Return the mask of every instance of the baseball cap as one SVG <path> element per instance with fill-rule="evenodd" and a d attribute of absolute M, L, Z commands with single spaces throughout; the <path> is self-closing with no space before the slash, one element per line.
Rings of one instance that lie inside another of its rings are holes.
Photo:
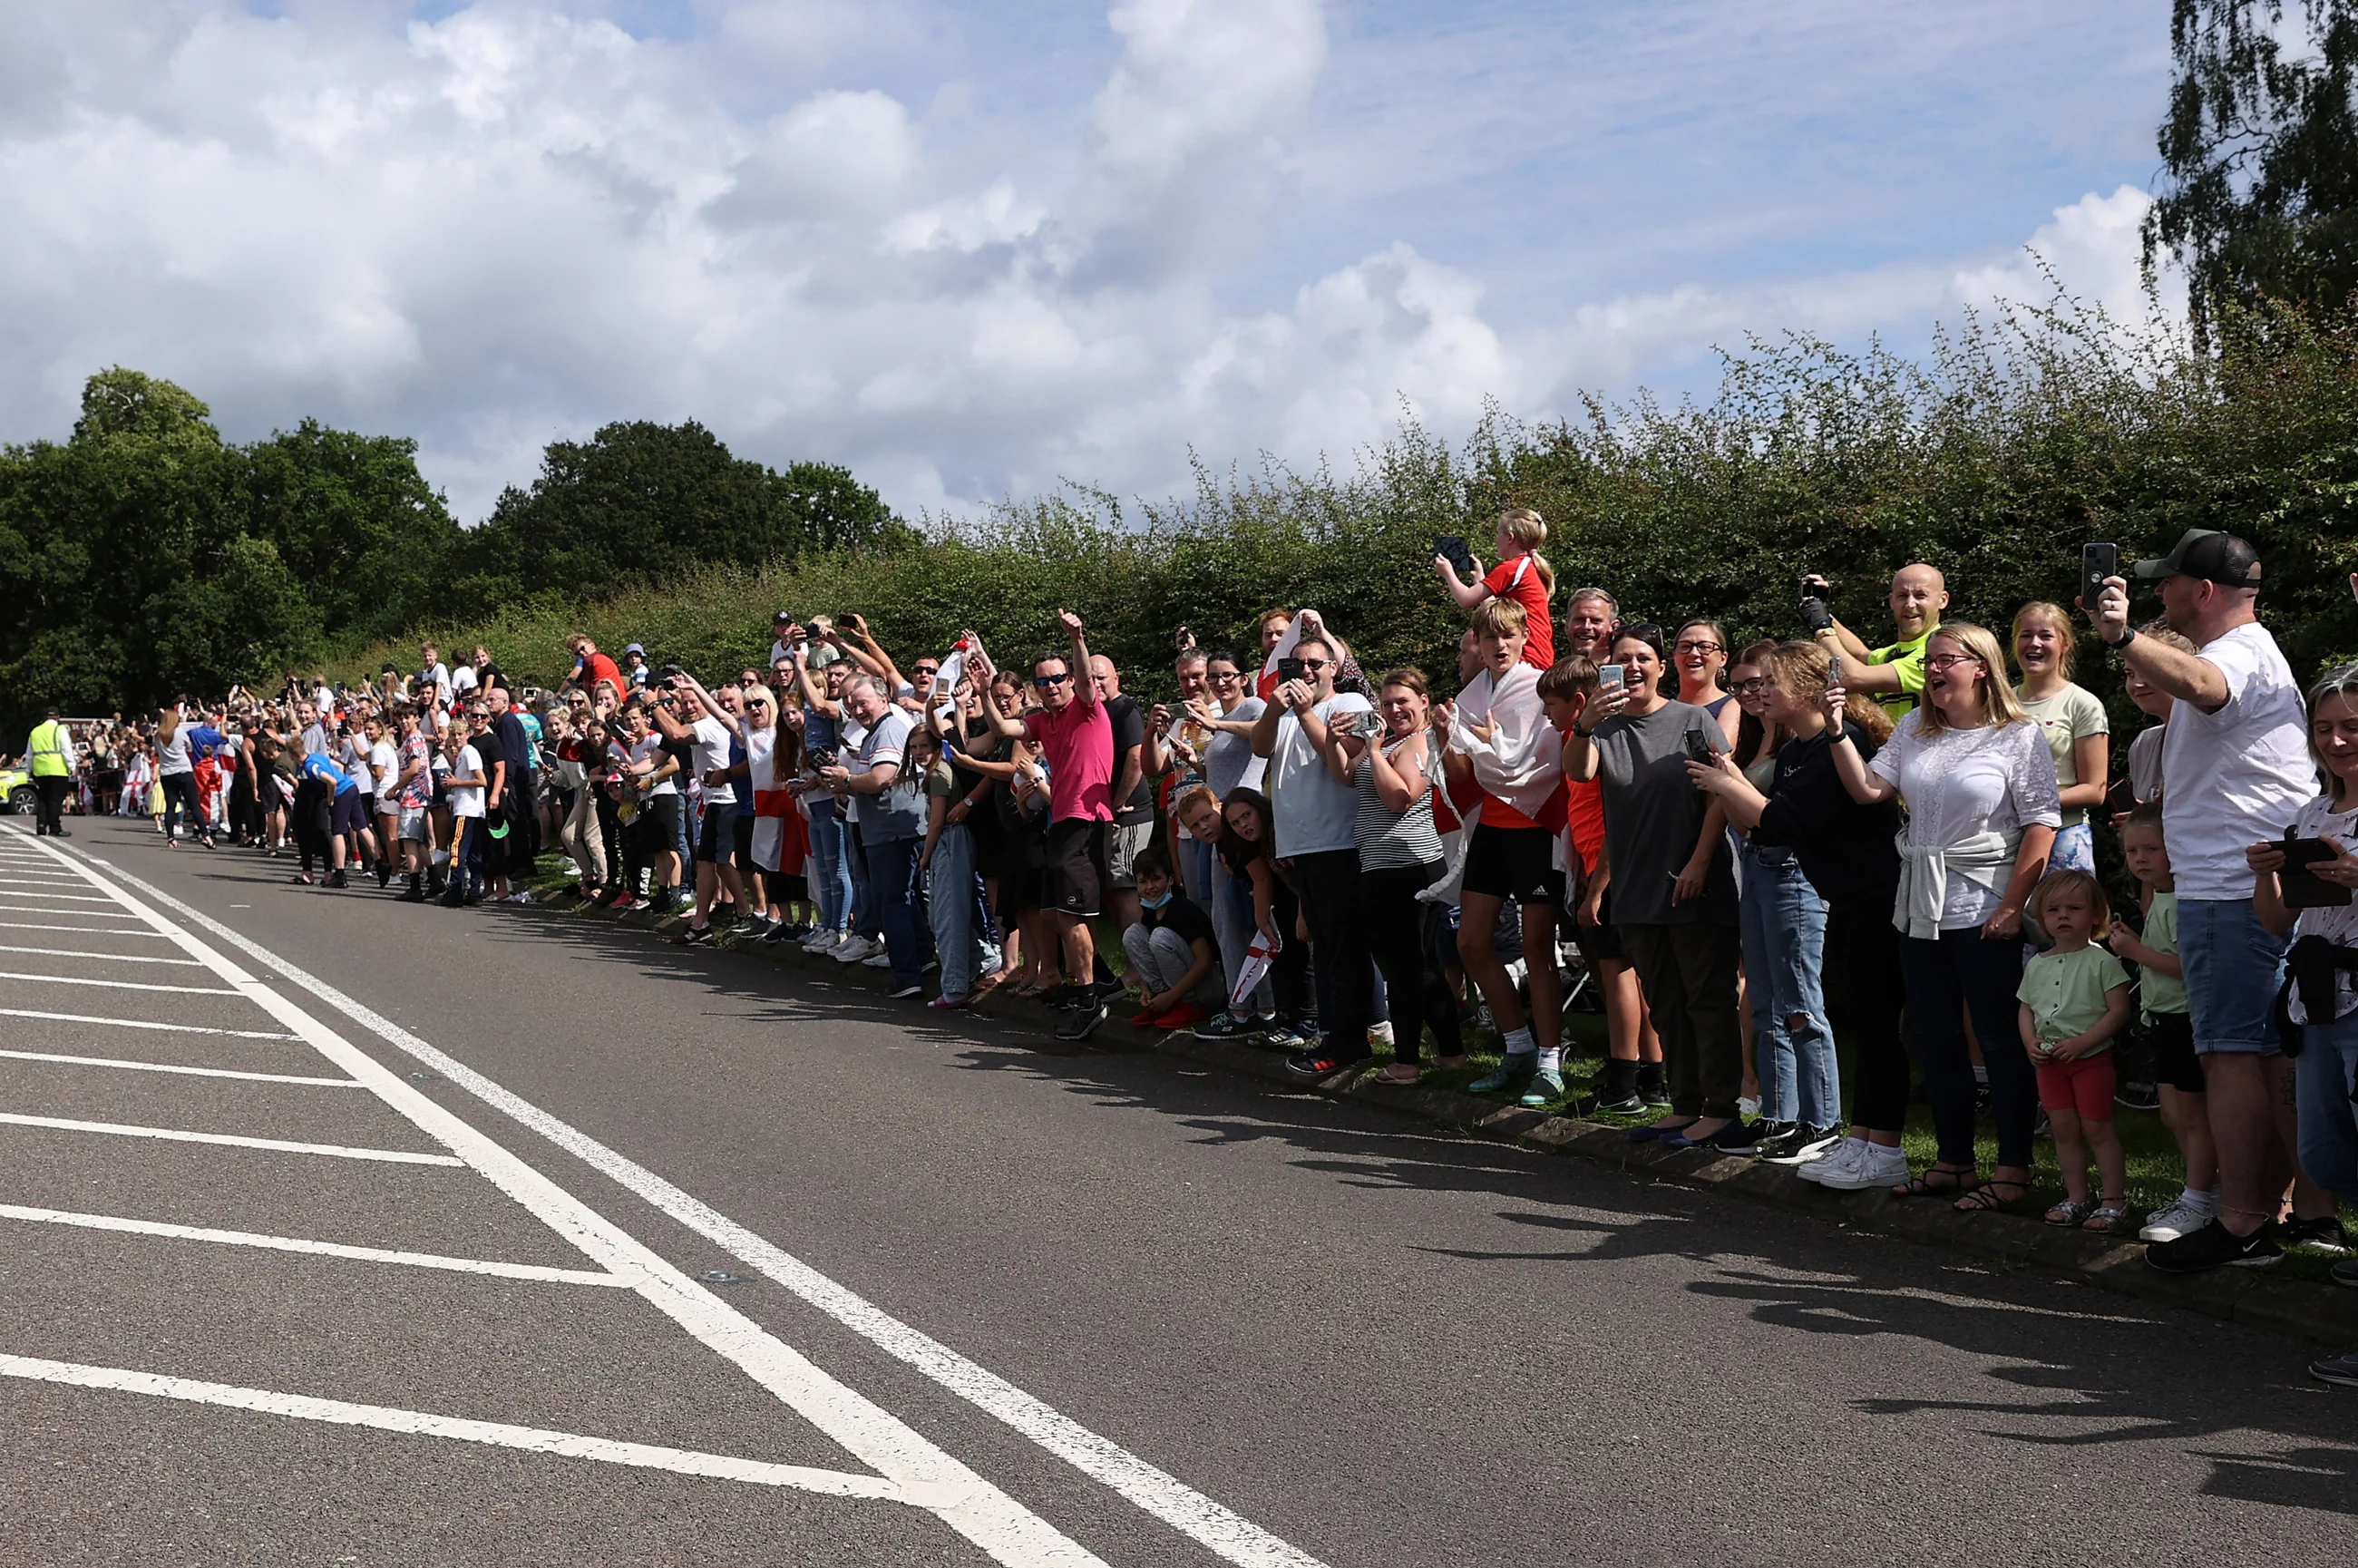
<path fill-rule="evenodd" d="M 2135 577 L 2149 581 L 2180 574 L 2233 588 L 2257 588 L 2261 579 L 2259 560 L 2255 548 L 2245 540 L 2218 530 L 2189 529 L 2166 557 L 2136 561 L 2130 570 Z"/>
<path fill-rule="evenodd" d="M 780 610 L 773 614 L 773 624 L 783 624 L 792 622 L 795 618 L 791 611 L 784 610 Z"/>
<path fill-rule="evenodd" d="M 645 651 L 642 643 L 633 642 L 626 644 L 624 651 L 626 655 L 633 654 L 644 655 Z"/>

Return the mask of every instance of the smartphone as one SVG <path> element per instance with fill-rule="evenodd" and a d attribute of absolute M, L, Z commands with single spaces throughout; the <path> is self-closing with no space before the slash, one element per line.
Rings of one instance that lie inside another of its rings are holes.
<path fill-rule="evenodd" d="M 2320 838 L 2300 838 L 2288 836 L 2278 843 L 2287 862 L 2277 875 L 2283 901 L 2288 909 L 2342 907 L 2353 903 L 2353 890 L 2325 881 L 2308 870 L 2309 866 L 2336 858 L 2337 846 Z"/>
<path fill-rule="evenodd" d="M 1823 583 L 1814 580 L 1816 574 L 1804 575 L 1801 584 L 1801 598 L 1804 600 L 1826 601 L 1829 589 Z"/>
<path fill-rule="evenodd" d="M 2131 780 L 2125 778 L 2114 783 L 2106 791 L 2105 807 L 2111 813 L 2119 814 L 2130 811 L 2138 804 Z"/>
<path fill-rule="evenodd" d="M 1433 542 L 1433 554 L 1449 561 L 1462 578 L 1475 576 L 1475 563 L 1465 537 L 1460 535 L 1436 535 Z"/>
<path fill-rule="evenodd" d="M 1625 666 L 1617 663 L 1608 662 L 1598 666 L 1598 678 L 1601 691 L 1605 693 L 1618 693 L 1624 689 L 1626 676 Z"/>
<path fill-rule="evenodd" d="M 1329 725 L 1339 736 L 1353 737 L 1358 733 L 1362 716 L 1356 710 L 1347 710 L 1334 714 Z"/>
<path fill-rule="evenodd" d="M 1844 685 L 1844 662 L 1841 654 L 1837 653 L 1829 653 L 1828 685 L 1837 687 Z"/>
<path fill-rule="evenodd" d="M 2105 579 L 2119 575 L 2119 552 L 2116 545 L 2109 543 L 2091 543 L 2083 546 L 2081 574 L 2081 594 L 2082 611 L 2093 616 L 2097 607 Z"/>
<path fill-rule="evenodd" d="M 1708 762 L 1713 759 L 1714 750 L 1706 737 L 1698 731 L 1690 730 L 1683 735 L 1683 742 L 1687 757 L 1693 762 Z"/>
<path fill-rule="evenodd" d="M 1280 682 L 1298 681 L 1306 679 L 1306 673 L 1303 663 L 1298 657 L 1283 656 L 1277 661 Z"/>

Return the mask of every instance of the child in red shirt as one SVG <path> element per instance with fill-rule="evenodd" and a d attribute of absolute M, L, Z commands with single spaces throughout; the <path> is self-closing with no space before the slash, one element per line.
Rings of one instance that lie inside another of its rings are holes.
<path fill-rule="evenodd" d="M 1495 539 L 1499 563 L 1472 584 L 1462 580 L 1448 557 L 1436 556 L 1434 565 L 1460 608 L 1469 611 L 1493 598 L 1510 600 L 1523 606 L 1529 632 L 1521 660 L 1543 672 L 1553 665 L 1552 623 L 1549 603 L 1553 589 L 1553 573 L 1537 549 L 1546 541 L 1546 525 L 1539 514 L 1526 507 L 1503 513 L 1498 522 Z"/>

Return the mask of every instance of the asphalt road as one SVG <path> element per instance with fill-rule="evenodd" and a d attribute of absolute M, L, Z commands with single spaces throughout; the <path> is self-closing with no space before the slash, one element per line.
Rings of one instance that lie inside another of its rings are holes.
<path fill-rule="evenodd" d="M 0 840 L 0 1563 L 1217 1564 L 2305 1563 L 2348 1556 L 2358 1533 L 2358 1397 L 2307 1381 L 2305 1346 L 1791 1217 L 1492 1146 L 1162 1059 L 1043 1054 L 1014 1030 L 968 1017 L 951 1029 L 862 989 L 526 908 L 453 912 L 287 885 L 287 862 L 163 847 L 144 826 L 81 822 L 62 860 L 9 826 Z"/>

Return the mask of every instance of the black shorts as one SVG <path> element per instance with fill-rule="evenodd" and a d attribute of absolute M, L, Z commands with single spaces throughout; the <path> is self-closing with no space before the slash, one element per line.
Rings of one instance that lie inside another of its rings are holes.
<path fill-rule="evenodd" d="M 1506 828 L 1477 823 L 1466 859 L 1461 892 L 1559 907 L 1565 903 L 1565 874 L 1552 865 L 1554 836 L 1542 827 Z"/>
<path fill-rule="evenodd" d="M 2153 1014 L 2147 1031 L 2153 1048 L 2157 1083 L 2190 1094 L 2205 1093 L 2206 1082 L 2203 1066 L 2195 1048 L 2190 1012 L 2165 1012 Z"/>
<path fill-rule="evenodd" d="M 696 849 L 698 861 L 719 865 L 733 865 L 736 852 L 736 825 L 739 814 L 733 802 L 708 803 L 704 806 Z"/>
<path fill-rule="evenodd" d="M 1574 924 L 1574 940 L 1585 961 L 1592 967 L 1604 962 L 1627 961 L 1627 957 L 1617 929 L 1611 922 L 1610 888 L 1599 899 L 1599 925 Z"/>
<path fill-rule="evenodd" d="M 1112 824 L 1087 819 L 1064 819 L 1052 822 L 1046 833 L 1046 861 L 1041 905 L 1070 916 L 1095 917 L 1100 913 L 1101 891 L 1106 885 L 1107 840 Z"/>
<path fill-rule="evenodd" d="M 650 848 L 651 854 L 676 849 L 682 818 L 682 799 L 676 792 L 654 795 L 644 802 L 637 824 L 647 833 L 654 836 L 654 841 Z"/>
<path fill-rule="evenodd" d="M 356 790 L 334 793 L 330 807 L 328 831 L 332 836 L 360 833 L 368 826 L 361 795 Z"/>
<path fill-rule="evenodd" d="M 752 814 L 740 807 L 734 818 L 734 844 L 736 854 L 736 863 L 741 871 L 750 873 L 759 871 L 752 859 L 752 843 L 756 820 Z"/>

